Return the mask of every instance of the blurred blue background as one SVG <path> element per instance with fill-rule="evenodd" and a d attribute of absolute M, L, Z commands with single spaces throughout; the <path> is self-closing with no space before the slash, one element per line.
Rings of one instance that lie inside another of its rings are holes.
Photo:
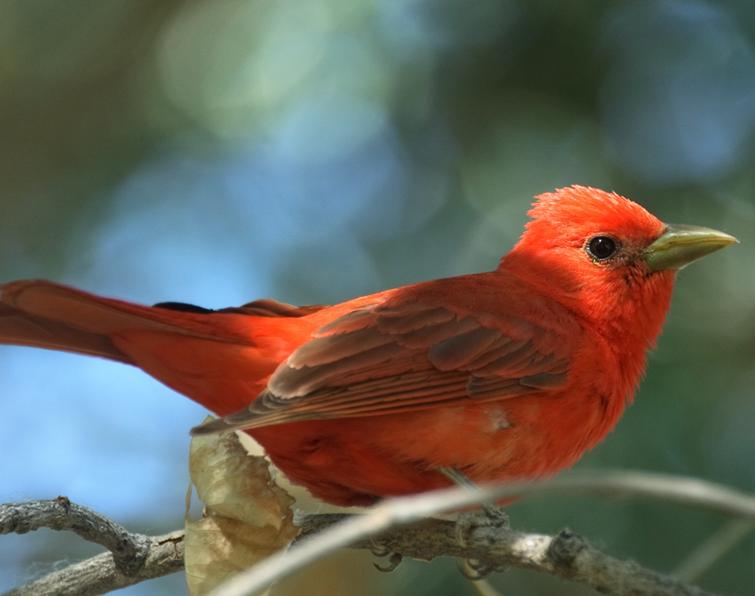
<path fill-rule="evenodd" d="M 179 300 L 217 308 L 268 296 L 295 303 L 324 303 L 413 281 L 493 268 L 519 236 L 532 195 L 575 182 L 612 189 L 636 199 L 665 220 L 713 226 L 738 236 L 742 244 L 683 271 L 670 318 L 636 403 L 610 438 L 579 466 L 637 468 L 689 474 L 754 490 L 755 398 L 755 4 L 748 1 L 649 0 L 577 3 L 513 0 L 314 0 L 310 2 L 247 0 L 112 0 L 108 2 L 6 0 L 0 11 L 0 280 L 41 276 L 139 302 Z M 182 526 L 189 427 L 201 421 L 203 410 L 132 368 L 93 359 L 14 347 L 0 347 L 0 502 L 66 495 L 137 530 L 156 533 Z M 516 527 L 545 532 L 569 525 L 611 552 L 668 572 L 723 522 L 719 517 L 656 504 L 551 498 L 510 508 Z M 69 536 L 43 532 L 0 538 L 0 590 L 98 551 Z M 404 564 L 394 576 L 377 576 L 364 593 L 474 594 L 450 562 Z M 751 591 L 755 542 L 750 536 L 700 580 L 709 589 L 737 595 Z M 524 572 L 510 571 L 492 579 L 507 594 L 589 594 L 587 589 Z M 181 593 L 179 575 L 128 589 L 129 594 Z M 350 576 L 371 577 L 366 568 L 332 570 L 348 595 Z"/>

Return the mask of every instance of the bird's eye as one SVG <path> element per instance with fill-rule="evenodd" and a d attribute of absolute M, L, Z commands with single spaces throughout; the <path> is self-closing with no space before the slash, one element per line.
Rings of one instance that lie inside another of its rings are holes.
<path fill-rule="evenodd" d="M 618 243 L 612 237 L 602 235 L 591 238 L 586 245 L 586 250 L 590 256 L 597 260 L 604 260 L 609 258 L 617 252 L 618 248 Z"/>

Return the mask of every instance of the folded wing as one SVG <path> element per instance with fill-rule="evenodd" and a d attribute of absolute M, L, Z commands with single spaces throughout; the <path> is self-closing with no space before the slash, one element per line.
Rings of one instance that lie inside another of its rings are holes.
<path fill-rule="evenodd" d="M 446 307 L 413 302 L 389 303 L 354 310 L 319 329 L 311 340 L 300 346 L 277 369 L 270 379 L 266 390 L 244 410 L 197 427 L 193 432 L 204 433 L 259 427 L 304 420 L 342 418 L 390 414 L 482 400 L 495 400 L 534 393 L 558 390 L 565 385 L 579 329 L 557 333 L 521 316 L 460 313 Z"/>

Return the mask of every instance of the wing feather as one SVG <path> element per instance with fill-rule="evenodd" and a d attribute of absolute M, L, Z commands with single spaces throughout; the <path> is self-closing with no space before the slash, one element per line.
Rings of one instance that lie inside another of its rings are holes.
<path fill-rule="evenodd" d="M 416 302 L 397 304 L 380 304 L 354 310 L 321 327 L 310 340 L 293 352 L 271 377 L 266 390 L 244 410 L 193 429 L 198 433 L 265 426 L 301 420 L 380 415 L 483 400 L 502 399 L 562 388 L 567 382 L 570 358 L 576 339 L 568 334 L 554 338 L 554 331 L 520 316 L 460 313 L 442 306 Z"/>

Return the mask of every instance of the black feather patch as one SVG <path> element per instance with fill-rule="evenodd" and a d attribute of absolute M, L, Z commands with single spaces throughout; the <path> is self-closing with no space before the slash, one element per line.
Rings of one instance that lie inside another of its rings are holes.
<path fill-rule="evenodd" d="M 179 311 L 206 314 L 215 312 L 216 311 L 187 303 L 177 302 L 162 302 L 152 305 L 155 307 Z"/>

